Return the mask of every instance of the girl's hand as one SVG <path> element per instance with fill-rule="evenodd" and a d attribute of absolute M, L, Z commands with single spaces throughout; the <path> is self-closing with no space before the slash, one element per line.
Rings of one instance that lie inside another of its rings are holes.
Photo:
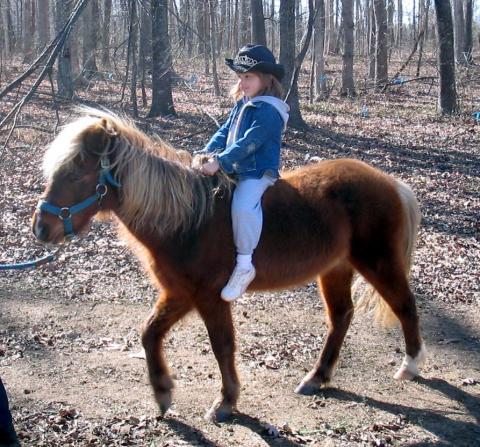
<path fill-rule="evenodd" d="M 201 172 L 206 175 L 213 176 L 220 168 L 218 161 L 214 159 L 203 164 L 200 169 Z"/>

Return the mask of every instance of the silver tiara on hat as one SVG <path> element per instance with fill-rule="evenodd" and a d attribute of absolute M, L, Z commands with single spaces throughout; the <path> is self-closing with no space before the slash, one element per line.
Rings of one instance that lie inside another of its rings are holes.
<path fill-rule="evenodd" d="M 245 55 L 241 55 L 243 56 L 237 56 L 234 61 L 234 64 L 237 65 L 244 65 L 250 67 L 251 67 L 257 64 L 259 62 L 258 61 L 249 57 Z"/>

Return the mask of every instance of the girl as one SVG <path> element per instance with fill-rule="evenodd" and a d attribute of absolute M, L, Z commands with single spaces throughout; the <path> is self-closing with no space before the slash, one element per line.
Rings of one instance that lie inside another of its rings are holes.
<path fill-rule="evenodd" d="M 225 301 L 232 301 L 242 295 L 255 276 L 255 269 L 252 263 L 252 254 L 259 241 L 263 222 L 261 199 L 266 189 L 275 183 L 279 176 L 280 153 L 282 132 L 287 126 L 289 106 L 282 100 L 283 94 L 280 82 L 284 74 L 283 66 L 276 63 L 275 58 L 269 49 L 261 45 L 247 45 L 240 50 L 234 60 L 226 59 L 227 66 L 237 73 L 239 80 L 232 90 L 232 94 L 237 101 L 226 122 L 213 136 L 202 152 L 213 155 L 211 160 L 201 166 L 201 172 L 207 175 L 213 175 L 220 169 L 229 175 L 233 176 L 237 183 L 233 195 L 231 208 L 234 240 L 237 253 L 235 268 L 226 286 L 222 289 L 221 296 Z"/>

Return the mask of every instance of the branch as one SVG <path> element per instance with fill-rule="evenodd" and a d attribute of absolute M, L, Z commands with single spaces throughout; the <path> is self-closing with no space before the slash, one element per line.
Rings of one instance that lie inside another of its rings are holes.
<path fill-rule="evenodd" d="M 70 17 L 59 36 L 57 42 L 48 58 L 45 66 L 35 82 L 25 97 L 16 104 L 0 123 L 0 129 L 13 118 L 14 123 L 3 147 L 4 150 L 6 148 L 12 133 L 15 127 L 16 121 L 20 111 L 33 95 L 44 78 L 52 69 L 54 63 L 58 55 L 70 33 L 73 25 L 76 21 L 87 4 L 89 0 L 79 0 Z"/>
<path fill-rule="evenodd" d="M 315 10 L 313 4 L 313 0 L 308 0 L 309 9 L 308 22 L 307 30 L 303 38 L 303 42 L 301 50 L 295 59 L 294 70 L 291 80 L 289 89 L 285 99 L 287 103 L 290 96 L 294 86 L 297 83 L 301 67 L 310 43 L 313 27 L 314 22 L 319 9 Z"/>

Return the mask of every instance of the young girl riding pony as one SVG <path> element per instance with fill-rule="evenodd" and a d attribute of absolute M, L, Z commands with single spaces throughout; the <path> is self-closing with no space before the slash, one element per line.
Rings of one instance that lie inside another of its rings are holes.
<path fill-rule="evenodd" d="M 237 253 L 235 268 L 226 286 L 222 289 L 221 296 L 225 301 L 232 301 L 242 295 L 254 278 L 256 273 L 252 260 L 252 255 L 259 242 L 263 221 L 261 198 L 267 188 L 273 185 L 279 176 L 280 154 L 282 133 L 287 126 L 289 107 L 282 99 L 283 93 L 280 82 L 284 74 L 284 67 L 276 62 L 275 58 L 269 49 L 261 45 L 246 45 L 238 53 L 234 60 L 226 58 L 226 63 L 237 75 L 239 79 L 231 92 L 237 102 L 227 120 L 213 136 L 201 153 L 211 154 L 211 159 L 200 167 L 201 172 L 207 175 L 213 175 L 220 169 L 235 179 L 236 185 L 233 195 L 231 210 L 234 241 Z"/>

